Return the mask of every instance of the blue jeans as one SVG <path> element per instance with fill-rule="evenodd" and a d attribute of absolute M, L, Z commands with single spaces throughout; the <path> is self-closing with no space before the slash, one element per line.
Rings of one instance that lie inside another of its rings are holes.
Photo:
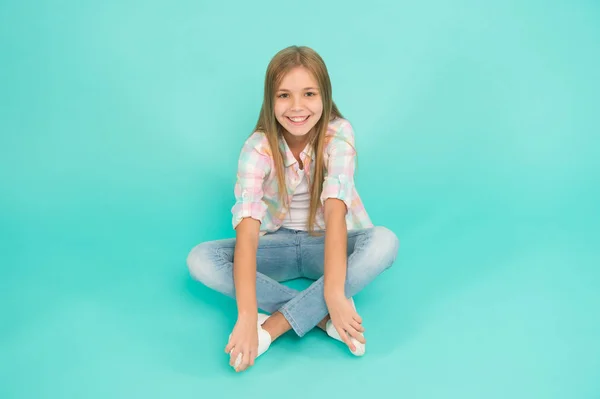
<path fill-rule="evenodd" d="M 297 335 L 301 337 L 315 327 L 329 313 L 324 298 L 324 236 L 311 236 L 306 232 L 281 228 L 275 232 L 260 237 L 257 252 L 257 270 L 256 291 L 258 308 L 270 313 L 277 311 L 281 312 L 290 324 Z M 380 274 L 392 265 L 398 253 L 399 241 L 395 234 L 385 227 L 374 227 L 348 231 L 347 259 L 347 269 L 345 287 L 345 295 L 349 298 L 355 295 Z M 228 239 L 205 242 L 194 247 L 188 255 L 187 262 L 191 276 L 206 286 L 235 299 L 235 289 L 233 277 L 233 261 L 236 238 Z M 301 277 L 316 280 L 302 292 L 279 283 Z"/>

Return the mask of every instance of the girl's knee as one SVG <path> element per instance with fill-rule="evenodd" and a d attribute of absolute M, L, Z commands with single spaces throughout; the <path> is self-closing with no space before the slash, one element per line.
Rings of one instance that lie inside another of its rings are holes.
<path fill-rule="evenodd" d="M 380 260 L 381 263 L 387 267 L 391 267 L 396 259 L 399 249 L 399 240 L 396 234 L 386 227 L 380 226 L 373 227 L 370 243 L 375 258 Z"/>
<path fill-rule="evenodd" d="M 372 228 L 365 237 L 365 244 L 361 245 L 360 254 L 355 255 L 359 257 L 348 270 L 348 279 L 350 283 L 360 285 L 371 280 L 384 271 L 392 266 L 397 256 L 399 245 L 399 241 L 395 233 L 383 226 L 378 226 Z"/>
<path fill-rule="evenodd" d="M 217 269 L 215 260 L 217 255 L 215 248 L 206 242 L 196 245 L 190 252 L 187 257 L 187 265 L 191 276 L 196 280 L 209 287 L 214 287 L 217 283 Z"/>

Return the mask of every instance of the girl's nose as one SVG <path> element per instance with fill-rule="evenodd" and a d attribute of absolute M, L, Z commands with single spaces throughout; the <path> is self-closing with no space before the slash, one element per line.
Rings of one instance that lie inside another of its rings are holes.
<path fill-rule="evenodd" d="M 302 109 L 302 100 L 303 99 L 295 97 L 293 101 L 292 108 L 293 111 L 300 110 Z"/>

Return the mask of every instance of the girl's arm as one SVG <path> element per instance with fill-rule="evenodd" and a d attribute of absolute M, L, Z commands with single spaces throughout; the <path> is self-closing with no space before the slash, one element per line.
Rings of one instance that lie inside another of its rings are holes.
<path fill-rule="evenodd" d="M 346 121 L 340 125 L 327 146 L 326 174 L 321 195 L 321 200 L 324 207 L 325 229 L 324 284 L 324 296 L 332 323 L 342 339 L 353 352 L 357 349 L 349 337 L 353 337 L 364 344 L 362 320 L 346 296 L 345 291 L 345 283 L 347 271 L 347 228 L 345 217 L 353 199 L 355 162 L 356 151 L 354 147 L 354 134 L 351 124 Z"/>
<path fill-rule="evenodd" d="M 329 198 L 325 201 L 324 210 L 324 217 L 326 226 L 325 241 L 324 272 L 324 292 L 326 300 L 344 296 L 345 294 L 344 289 L 346 276 L 347 262 L 347 228 L 345 218 L 347 210 L 344 202 L 335 198 Z"/>
<path fill-rule="evenodd" d="M 230 365 L 235 366 L 236 361 L 241 354 L 241 361 L 235 371 L 242 371 L 253 365 L 258 349 L 258 338 L 257 325 L 258 315 L 256 291 L 256 255 L 258 243 L 260 221 L 249 217 L 242 219 L 236 227 L 236 242 L 234 252 L 234 263 L 233 267 L 235 294 L 238 311 L 237 320 L 225 350 L 226 353 L 230 353 Z"/>
<path fill-rule="evenodd" d="M 329 312 L 330 317 L 343 342 L 353 351 L 357 349 L 350 337 L 357 339 L 360 343 L 365 343 L 364 337 L 360 334 L 365 331 L 361 324 L 362 320 L 346 297 L 345 292 L 345 285 L 347 266 L 347 232 L 345 219 L 346 211 L 346 204 L 338 199 L 330 198 L 325 201 L 324 215 L 326 224 L 325 241 L 324 272 L 324 296 Z"/>
<path fill-rule="evenodd" d="M 258 246 L 260 223 L 258 220 L 251 218 L 244 218 L 239 224 L 236 229 L 236 242 L 234 252 L 234 260 L 233 271 L 237 305 L 238 311 L 238 318 L 250 318 L 256 324 L 258 314 L 256 292 L 256 255 Z"/>
<path fill-rule="evenodd" d="M 228 343 L 225 349 L 226 353 L 231 353 L 230 363 L 233 367 L 238 356 L 242 354 L 242 360 L 236 371 L 242 371 L 252 365 L 257 354 L 258 344 L 258 337 L 257 324 L 258 315 L 256 291 L 256 257 L 259 240 L 259 231 L 261 222 L 267 210 L 267 206 L 263 200 L 263 183 L 270 170 L 270 161 L 264 150 L 264 138 L 260 135 L 252 135 L 243 146 L 238 163 L 237 178 L 234 191 L 236 202 L 232 210 L 233 226 L 236 231 L 236 241 L 234 251 L 233 274 L 236 300 L 238 311 L 238 317 Z"/>
<path fill-rule="evenodd" d="M 233 226 L 236 232 L 236 242 L 234 250 L 234 263 L 233 268 L 234 282 L 238 312 L 238 318 L 246 316 L 253 318 L 255 323 L 258 316 L 256 292 L 256 255 L 258 246 L 261 221 L 267 211 L 267 206 L 263 200 L 263 183 L 271 168 L 269 159 L 264 150 L 266 139 L 261 135 L 253 135 L 244 145 L 240 154 L 238 164 L 237 178 L 234 190 L 236 202 L 232 209 L 233 219 Z"/>

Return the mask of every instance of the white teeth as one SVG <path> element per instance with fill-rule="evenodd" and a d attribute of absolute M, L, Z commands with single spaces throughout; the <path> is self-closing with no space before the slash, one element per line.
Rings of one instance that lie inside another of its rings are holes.
<path fill-rule="evenodd" d="M 288 118 L 294 122 L 301 122 L 307 119 L 308 117 L 293 118 L 289 117 L 291 118 Z"/>

